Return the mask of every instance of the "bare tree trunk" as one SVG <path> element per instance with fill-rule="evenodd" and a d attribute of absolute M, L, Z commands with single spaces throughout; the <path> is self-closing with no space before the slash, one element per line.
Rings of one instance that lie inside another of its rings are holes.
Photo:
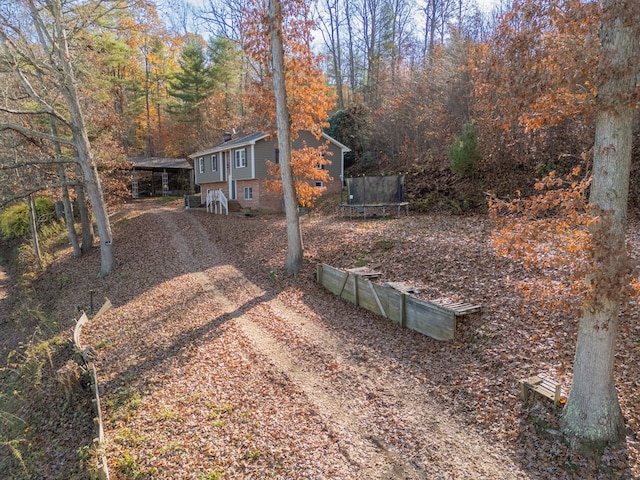
<path fill-rule="evenodd" d="M 572 388 L 561 418 L 561 428 L 573 448 L 595 448 L 620 441 L 624 436 L 624 423 L 614 383 L 614 359 L 620 303 L 627 299 L 629 292 L 629 265 L 625 244 L 625 233 L 632 143 L 633 109 L 630 99 L 635 87 L 634 74 L 629 68 L 633 53 L 638 44 L 637 21 L 630 21 L 629 5 L 616 0 L 607 0 L 604 5 L 604 18 L 600 33 L 602 49 L 600 69 L 604 80 L 598 89 L 593 174 L 590 196 L 590 205 L 597 220 L 591 228 L 593 243 L 592 261 L 595 269 L 585 279 L 592 288 L 579 327 Z"/>
<path fill-rule="evenodd" d="M 86 192 L 83 185 L 80 185 L 75 188 L 76 197 L 80 216 L 82 237 L 81 240 L 81 249 L 82 253 L 87 253 L 93 248 L 94 234 L 93 224 L 86 198 Z M 82 170 L 78 164 L 76 168 L 78 177 L 82 178 Z"/>
<path fill-rule="evenodd" d="M 153 153 L 152 150 L 151 124 L 150 103 L 149 83 L 150 74 L 150 70 L 148 54 L 149 47 L 145 46 L 144 52 L 145 68 L 145 104 L 146 126 L 145 153 L 147 157 L 151 157 Z"/>
<path fill-rule="evenodd" d="M 31 194 L 27 195 L 27 200 L 29 219 L 30 229 L 32 241 L 32 247 L 37 267 L 40 268 L 42 267 L 42 261 L 41 252 L 39 244 L 38 228 L 37 219 L 37 213 L 33 199 Z"/>
<path fill-rule="evenodd" d="M 340 7 L 339 0 L 326 0 L 326 8 L 328 15 L 328 20 L 329 24 L 327 28 L 328 40 L 328 46 L 331 52 L 333 68 L 336 83 L 337 105 L 338 110 L 344 109 L 344 97 L 343 88 L 341 47 L 340 36 Z"/>
<path fill-rule="evenodd" d="M 58 174 L 61 185 L 62 193 L 62 199 L 64 210 L 65 219 L 69 240 L 72 246 L 74 256 L 77 257 L 81 256 L 82 252 L 79 244 L 75 227 L 75 223 L 68 188 L 66 184 L 66 177 L 63 165 L 59 164 L 58 167 Z"/>
<path fill-rule="evenodd" d="M 99 276 L 104 277 L 111 273 L 115 267 L 115 256 L 113 250 L 111 230 L 99 178 L 88 137 L 84 119 L 77 92 L 75 74 L 71 63 L 64 22 L 60 0 L 52 0 L 49 5 L 55 23 L 54 27 L 53 48 L 57 63 L 61 69 L 62 92 L 65 98 L 71 118 L 73 140 L 78 154 L 78 158 L 84 178 L 84 183 L 92 205 L 100 238 L 101 266 Z M 45 26 L 35 7 L 31 1 L 31 11 L 34 22 L 38 22 L 44 31 Z"/>
<path fill-rule="evenodd" d="M 101 277 L 109 275 L 115 267 L 115 257 L 113 249 L 111 230 L 98 174 L 84 126 L 83 120 L 81 120 L 82 128 L 74 129 L 74 139 L 75 137 L 80 162 L 85 180 L 85 185 L 92 205 L 100 240 L 101 264 L 99 275 Z M 78 110 L 75 115 L 79 114 L 81 119 L 81 112 Z"/>
<path fill-rule="evenodd" d="M 351 92 L 355 92 L 357 88 L 356 81 L 356 61 L 354 41 L 354 35 L 351 17 L 350 4 L 349 0 L 345 4 L 345 17 L 347 24 L 348 39 L 349 65 L 349 84 Z"/>
<path fill-rule="evenodd" d="M 291 166 L 291 121 L 288 109 L 285 78 L 284 53 L 282 34 L 282 14 L 280 0 L 269 0 L 269 11 L 268 11 L 272 57 L 273 83 L 275 99 L 278 142 L 278 147 L 280 152 L 281 174 L 284 196 L 288 245 L 286 267 L 288 274 L 293 275 L 298 275 L 302 267 L 303 251 L 302 236 L 300 227 L 298 207 Z"/>
<path fill-rule="evenodd" d="M 82 252 L 79 244 L 75 227 L 75 223 L 66 180 L 65 168 L 62 164 L 58 164 L 57 169 L 62 192 L 62 197 L 65 219 L 69 240 L 72 246 L 74 256 L 77 257 L 81 256 Z M 58 135 L 56 124 L 52 116 L 50 119 L 51 131 L 52 135 L 57 137 Z M 62 158 L 62 153 L 59 142 L 55 142 L 54 146 L 57 158 Z"/>

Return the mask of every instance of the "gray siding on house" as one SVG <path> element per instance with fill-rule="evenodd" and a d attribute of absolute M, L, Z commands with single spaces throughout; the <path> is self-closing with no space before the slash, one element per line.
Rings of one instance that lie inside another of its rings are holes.
<path fill-rule="evenodd" d="M 252 151 L 253 149 L 251 145 L 247 145 L 249 146 L 233 149 L 230 152 L 230 162 L 233 174 L 233 180 L 243 180 L 250 179 L 254 178 L 252 174 Z M 236 168 L 235 161 L 235 152 L 239 150 L 245 150 L 246 158 L 246 167 Z"/>
<path fill-rule="evenodd" d="M 340 177 L 342 174 L 342 151 L 340 147 L 322 137 L 318 140 L 311 132 L 300 132 L 300 135 L 293 145 L 293 149 L 298 149 L 303 148 L 305 141 L 308 147 L 317 147 L 326 143 L 328 143 L 326 159 L 330 161 L 331 163 L 325 167 L 334 181 L 340 181 Z"/>
<path fill-rule="evenodd" d="M 194 162 L 195 180 L 197 184 L 208 183 L 221 181 L 220 154 L 217 154 L 217 171 L 212 171 L 211 154 L 205 155 L 194 158 Z M 204 171 L 202 174 L 200 171 L 200 158 L 204 159 L 203 160 L 204 165 Z"/>
<path fill-rule="evenodd" d="M 256 143 L 255 147 L 256 171 L 256 178 L 268 178 L 268 173 L 267 160 L 274 162 L 275 158 L 276 141 L 272 139 L 268 140 L 264 140 Z"/>

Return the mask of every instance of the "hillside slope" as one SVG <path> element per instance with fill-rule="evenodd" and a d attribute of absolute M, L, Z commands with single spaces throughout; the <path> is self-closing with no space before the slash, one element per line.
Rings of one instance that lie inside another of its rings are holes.
<path fill-rule="evenodd" d="M 198 209 L 184 210 L 180 203 L 160 205 L 152 200 L 133 204 L 112 219 L 118 266 L 114 275 L 97 280 L 99 254 L 78 261 L 61 254 L 36 288 L 46 293 L 45 305 L 60 318 L 73 318 L 76 308 L 87 305 L 90 290 L 96 300 L 108 296 L 115 308 L 85 330 L 84 341 L 98 349 L 109 466 L 115 478 L 302 478 L 380 479 L 631 478 L 640 474 L 636 439 L 640 401 L 637 394 L 638 362 L 631 361 L 638 349 L 635 304 L 623 315 L 618 382 L 623 409 L 630 428 L 627 445 L 596 460 L 571 454 L 555 433 L 557 413 L 547 401 L 520 402 L 518 380 L 537 373 L 551 374 L 569 388 L 576 324 L 524 304 L 512 283 L 528 275 L 516 265 L 494 258 L 487 243 L 491 225 L 485 217 L 413 216 L 394 219 L 348 220 L 335 211 L 302 216 L 306 253 L 302 275 L 294 279 L 283 275 L 286 242 L 283 216 L 215 216 Z M 407 330 L 334 297 L 314 281 L 318 261 L 342 268 L 367 264 L 383 272 L 382 281 L 405 281 L 420 287 L 425 298 L 450 296 L 485 305 L 483 311 L 460 322 L 455 341 L 440 342 Z"/>

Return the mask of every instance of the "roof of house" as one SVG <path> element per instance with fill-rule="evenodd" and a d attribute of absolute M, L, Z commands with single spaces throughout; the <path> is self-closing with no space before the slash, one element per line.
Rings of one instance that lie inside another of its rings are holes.
<path fill-rule="evenodd" d="M 262 139 L 267 137 L 267 135 L 260 132 L 256 132 L 251 134 L 241 137 L 222 142 L 212 147 L 193 153 L 188 157 L 193 158 L 226 150 L 232 148 L 240 147 L 253 144 Z"/>
<path fill-rule="evenodd" d="M 192 166 L 186 159 L 178 158 L 150 157 L 144 157 L 129 157 L 128 160 L 132 163 L 134 168 L 141 169 L 192 169 Z"/>
<path fill-rule="evenodd" d="M 268 135 L 260 132 L 257 132 L 241 137 L 222 142 L 212 147 L 198 151 L 190 155 L 189 158 L 194 158 L 219 152 L 234 148 L 255 144 L 256 142 L 268 137 Z M 344 145 L 323 132 L 322 137 L 338 146 L 345 152 L 351 151 L 348 147 Z"/>

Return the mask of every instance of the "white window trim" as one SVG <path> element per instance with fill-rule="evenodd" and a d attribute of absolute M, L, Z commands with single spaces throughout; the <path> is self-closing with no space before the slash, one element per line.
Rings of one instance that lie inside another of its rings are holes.
<path fill-rule="evenodd" d="M 211 166 L 212 172 L 216 172 L 217 170 L 217 155 L 211 155 Z"/>
<path fill-rule="evenodd" d="M 244 200 L 253 200 L 253 194 L 252 187 L 244 187 L 243 192 Z"/>
<path fill-rule="evenodd" d="M 203 174 L 205 172 L 204 165 L 204 157 L 199 157 L 198 160 L 198 169 L 199 173 Z"/>
<path fill-rule="evenodd" d="M 234 151 L 234 164 L 236 169 L 243 168 L 247 168 L 246 148 L 241 148 L 243 149 L 238 149 Z"/>
<path fill-rule="evenodd" d="M 323 181 L 315 181 L 315 187 L 323 187 L 325 186 Z"/>

